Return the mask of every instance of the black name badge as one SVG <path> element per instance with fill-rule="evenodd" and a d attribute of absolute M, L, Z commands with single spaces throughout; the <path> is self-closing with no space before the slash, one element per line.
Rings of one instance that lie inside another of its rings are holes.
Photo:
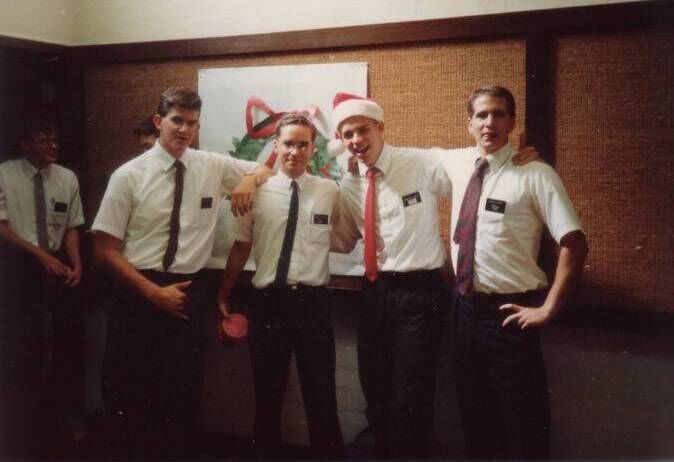
<path fill-rule="evenodd" d="M 213 200 L 213 198 L 211 197 L 205 197 L 201 198 L 201 209 L 208 209 L 212 208 Z"/>
<path fill-rule="evenodd" d="M 329 223 L 329 216 L 326 214 L 314 214 L 313 217 L 313 224 L 322 225 L 328 225 Z"/>
<path fill-rule="evenodd" d="M 415 205 L 422 202 L 421 196 L 419 192 L 418 191 L 404 196 L 403 195 L 402 200 L 405 208 L 406 207 L 414 205 Z"/>
<path fill-rule="evenodd" d="M 486 201 L 485 210 L 497 213 L 505 214 L 506 203 L 505 201 L 493 199 L 488 198 Z"/>
<path fill-rule="evenodd" d="M 54 204 L 54 212 L 63 213 L 67 212 L 67 204 L 68 203 L 55 201 Z"/>

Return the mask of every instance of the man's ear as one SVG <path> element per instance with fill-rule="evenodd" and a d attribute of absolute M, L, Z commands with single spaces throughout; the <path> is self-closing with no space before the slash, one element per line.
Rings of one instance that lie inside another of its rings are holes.
<path fill-rule="evenodd" d="M 161 124 L 162 118 L 160 115 L 156 114 L 155 114 L 152 119 L 155 126 L 158 130 L 161 130 Z"/>
<path fill-rule="evenodd" d="M 336 139 L 341 141 L 341 136 L 340 132 L 336 130 L 334 133 L 335 140 Z"/>

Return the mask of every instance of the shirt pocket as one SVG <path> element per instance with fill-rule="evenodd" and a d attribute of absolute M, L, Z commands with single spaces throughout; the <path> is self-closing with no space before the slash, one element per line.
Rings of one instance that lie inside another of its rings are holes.
<path fill-rule="evenodd" d="M 425 194 L 421 191 L 415 191 L 410 193 L 400 195 L 400 205 L 405 224 L 409 224 L 414 225 L 424 218 L 423 215 L 423 211 L 426 206 L 426 199 Z"/>
<path fill-rule="evenodd" d="M 48 213 L 48 217 L 47 221 L 49 226 L 55 229 L 59 229 L 65 226 L 67 220 L 69 204 L 65 201 L 60 200 L 56 199 L 52 199 L 51 203 L 49 205 Z"/>
<path fill-rule="evenodd" d="M 330 241 L 330 233 L 332 228 L 331 221 L 331 214 L 326 213 L 322 213 L 319 211 L 312 211 L 308 231 L 308 241 L 312 243 L 329 245 Z"/>
<path fill-rule="evenodd" d="M 507 223 L 507 215 L 511 214 L 510 205 L 507 201 L 499 200 L 499 202 L 505 202 L 505 209 L 501 211 L 490 210 L 486 205 L 486 203 L 482 203 L 478 218 L 479 227 L 478 228 L 480 234 L 488 234 L 494 236 L 500 236 L 504 235 Z"/>
<path fill-rule="evenodd" d="M 220 205 L 219 201 L 215 197 L 208 195 L 201 195 L 196 200 L 196 207 L 194 207 L 194 217 L 195 223 L 198 227 L 207 226 L 215 219 L 214 217 L 217 213 Z"/>

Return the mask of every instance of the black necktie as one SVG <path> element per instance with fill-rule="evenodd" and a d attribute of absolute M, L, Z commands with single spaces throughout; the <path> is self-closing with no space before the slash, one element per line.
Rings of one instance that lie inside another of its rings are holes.
<path fill-rule="evenodd" d="M 49 242 L 47 228 L 46 207 L 44 190 L 42 174 L 39 170 L 34 177 L 34 190 L 35 212 L 36 227 L 37 233 L 38 245 L 41 249 L 49 251 Z"/>
<path fill-rule="evenodd" d="M 287 223 L 282 247 L 278 262 L 274 285 L 280 288 L 285 286 L 290 262 L 297 223 L 299 202 L 298 197 L 298 186 L 295 180 L 292 180 L 291 185 L 292 191 Z"/>
<path fill-rule="evenodd" d="M 173 165 L 175 168 L 175 185 L 173 206 L 170 219 L 169 239 L 166 251 L 163 258 L 163 267 L 165 271 L 170 267 L 174 260 L 177 251 L 178 243 L 178 239 L 180 228 L 180 208 L 182 200 L 184 177 L 184 165 L 179 161 L 175 161 Z"/>
<path fill-rule="evenodd" d="M 481 191 L 484 171 L 488 165 L 486 158 L 480 158 L 477 163 L 475 170 L 468 183 L 461 207 L 457 224 L 454 235 L 454 242 L 459 245 L 459 249 L 456 273 L 455 288 L 462 296 L 472 292 L 473 279 L 474 273 L 474 260 L 477 214 Z"/>

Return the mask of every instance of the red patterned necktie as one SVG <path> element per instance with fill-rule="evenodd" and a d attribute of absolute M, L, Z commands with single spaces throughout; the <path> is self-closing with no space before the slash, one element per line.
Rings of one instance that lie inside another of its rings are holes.
<path fill-rule="evenodd" d="M 487 159 L 481 156 L 476 165 L 475 170 L 468 183 L 461 207 L 453 239 L 455 243 L 459 245 L 459 251 L 456 272 L 455 288 L 462 296 L 472 292 L 473 284 L 476 229 L 477 219 L 477 214 L 481 192 L 484 172 L 488 164 Z"/>
<path fill-rule="evenodd" d="M 378 273 L 377 262 L 377 241 L 375 217 L 376 209 L 376 176 L 379 170 L 375 167 L 370 167 L 365 174 L 368 179 L 368 188 L 366 194 L 364 216 L 364 248 L 365 274 L 368 280 L 374 282 L 377 278 Z"/>

